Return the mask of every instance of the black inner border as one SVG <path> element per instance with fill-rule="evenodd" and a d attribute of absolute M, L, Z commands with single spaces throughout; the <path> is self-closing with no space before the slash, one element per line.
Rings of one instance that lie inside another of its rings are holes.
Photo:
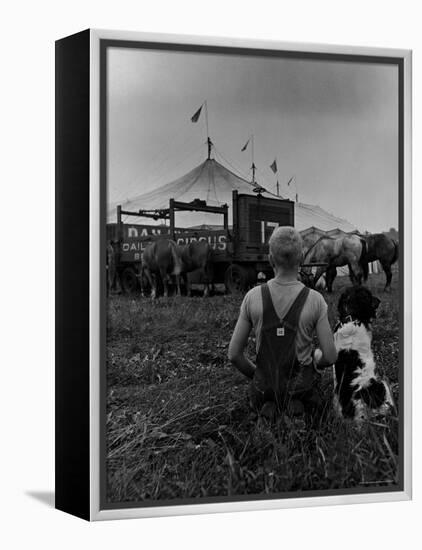
<path fill-rule="evenodd" d="M 398 70 L 398 165 L 400 250 L 404 251 L 404 68 L 404 61 L 403 57 L 351 54 L 304 52 L 299 51 L 198 45 L 160 42 L 100 39 L 100 46 L 100 510 L 109 510 L 127 508 L 142 508 L 177 505 L 241 502 L 281 499 L 380 493 L 403 491 L 404 487 L 404 428 L 403 423 L 404 405 L 403 401 L 404 369 L 404 265 L 401 257 L 399 264 L 400 292 L 399 363 L 399 483 L 394 486 L 364 487 L 341 489 L 275 493 L 271 495 L 242 495 L 201 498 L 123 502 L 107 502 L 106 497 L 107 491 L 106 460 L 106 405 L 107 387 L 106 364 L 106 260 L 105 256 L 106 244 L 106 202 L 107 180 L 107 52 L 108 48 L 121 48 L 229 55 L 335 61 L 396 65 Z"/>

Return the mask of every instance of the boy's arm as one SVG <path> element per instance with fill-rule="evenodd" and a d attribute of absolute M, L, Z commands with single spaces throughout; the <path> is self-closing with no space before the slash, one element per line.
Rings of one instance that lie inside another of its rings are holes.
<path fill-rule="evenodd" d="M 229 359 L 241 373 L 251 379 L 253 378 L 256 367 L 253 362 L 248 359 L 244 354 L 251 328 L 250 322 L 242 316 L 240 316 L 237 322 L 229 345 L 228 354 Z"/>
<path fill-rule="evenodd" d="M 328 319 L 327 315 L 325 315 L 317 322 L 316 331 L 321 350 L 315 350 L 314 357 L 317 366 L 324 367 L 334 364 L 337 358 L 337 351 L 335 347 L 333 335 Z"/>

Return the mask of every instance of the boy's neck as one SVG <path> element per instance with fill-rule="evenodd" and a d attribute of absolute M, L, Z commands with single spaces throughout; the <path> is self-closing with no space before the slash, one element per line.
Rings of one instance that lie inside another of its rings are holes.
<path fill-rule="evenodd" d="M 298 269 L 290 270 L 286 270 L 282 268 L 276 267 L 274 269 L 274 278 L 281 282 L 296 282 L 298 279 Z"/>

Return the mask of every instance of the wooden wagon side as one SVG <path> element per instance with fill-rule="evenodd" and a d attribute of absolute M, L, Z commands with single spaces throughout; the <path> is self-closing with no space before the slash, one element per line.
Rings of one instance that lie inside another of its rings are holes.
<path fill-rule="evenodd" d="M 294 226 L 294 203 L 289 200 L 263 197 L 260 193 L 256 195 L 240 194 L 234 189 L 232 197 L 233 224 L 229 227 L 228 205 L 218 206 L 209 206 L 203 201 L 197 200 L 187 203 L 170 199 L 168 209 L 132 212 L 124 211 L 121 207 L 117 207 L 117 224 L 108 224 L 107 239 L 116 243 L 116 262 L 123 290 L 127 292 L 132 292 L 137 289 L 141 270 L 142 252 L 150 241 L 164 237 L 171 238 L 179 244 L 187 244 L 194 240 L 206 240 L 213 250 L 213 261 L 214 283 L 224 283 L 228 292 L 244 291 L 256 283 L 258 274 L 263 273 L 267 277 L 271 276 L 272 271 L 268 261 L 268 240 L 274 228 L 280 225 Z M 182 228 L 175 226 L 177 211 L 196 211 L 217 214 L 223 216 L 223 225 L 216 228 Z M 133 217 L 138 216 L 168 220 L 170 225 L 148 225 L 122 223 L 123 216 Z M 190 274 L 191 283 L 201 283 L 198 272 Z"/>

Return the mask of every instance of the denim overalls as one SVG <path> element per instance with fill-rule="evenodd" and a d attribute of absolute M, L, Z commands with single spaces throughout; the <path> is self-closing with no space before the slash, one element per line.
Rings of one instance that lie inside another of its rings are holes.
<path fill-rule="evenodd" d="M 294 301 L 284 318 L 280 319 L 275 310 L 268 285 L 264 283 L 261 288 L 263 307 L 263 320 L 260 345 L 257 356 L 257 366 L 251 386 L 251 403 L 254 408 L 259 408 L 267 401 L 274 402 L 279 410 L 288 409 L 291 400 L 299 400 L 304 403 L 315 399 L 314 384 L 316 375 L 312 361 L 309 365 L 300 364 L 296 355 L 296 337 L 300 315 L 309 294 L 309 288 L 304 287 Z"/>

